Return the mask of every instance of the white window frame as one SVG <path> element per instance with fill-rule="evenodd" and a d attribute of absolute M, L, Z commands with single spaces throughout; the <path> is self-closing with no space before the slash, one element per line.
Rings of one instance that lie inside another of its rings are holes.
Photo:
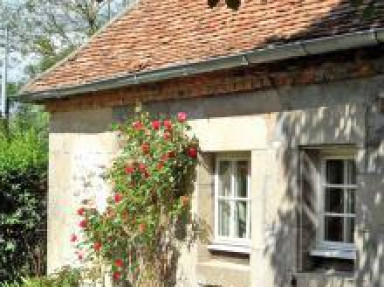
<path fill-rule="evenodd" d="M 346 170 L 345 165 L 347 160 L 352 160 L 356 163 L 355 155 L 328 155 L 326 156 L 322 156 L 320 162 L 320 173 L 318 174 L 317 195 L 317 204 L 318 224 L 316 234 L 316 242 L 315 247 L 311 252 L 312 255 L 318 256 L 351 259 L 356 259 L 356 248 L 354 243 L 338 242 L 328 241 L 323 238 L 325 237 L 324 230 L 325 226 L 324 221 L 326 213 L 325 210 L 325 187 L 335 187 L 344 189 L 343 195 L 345 199 L 346 194 L 345 189 L 355 189 L 355 200 L 358 187 L 357 183 L 349 185 L 344 184 L 340 185 L 333 185 L 325 183 L 326 177 L 326 162 L 329 160 L 344 160 L 344 177 L 346 177 Z M 356 218 L 356 210 L 354 214 L 343 213 L 341 217 L 345 218 L 346 217 Z M 343 238 L 345 235 L 345 224 L 344 226 L 344 233 Z M 327 213 L 330 215 L 337 215 L 335 214 Z M 355 221 L 355 227 L 356 225 L 356 219 Z"/>
<path fill-rule="evenodd" d="M 214 201 L 215 201 L 214 224 L 214 234 L 215 236 L 213 244 L 208 247 L 210 249 L 242 253 L 249 253 L 248 247 L 250 246 L 251 238 L 251 173 L 251 157 L 247 155 L 237 155 L 235 153 L 232 155 L 217 155 L 215 162 L 214 188 L 215 196 Z M 230 236 L 220 236 L 219 233 L 219 210 L 218 205 L 220 197 L 219 196 L 219 166 L 221 161 L 227 161 L 231 162 L 231 196 L 224 198 L 231 201 Z M 250 171 L 247 176 L 247 198 L 238 198 L 234 197 L 235 181 L 235 174 L 234 169 L 236 161 L 244 161 L 248 162 L 248 167 Z M 240 238 L 232 236 L 234 233 L 235 211 L 235 205 L 236 201 L 247 201 L 247 213 L 246 236 L 245 238 Z"/>

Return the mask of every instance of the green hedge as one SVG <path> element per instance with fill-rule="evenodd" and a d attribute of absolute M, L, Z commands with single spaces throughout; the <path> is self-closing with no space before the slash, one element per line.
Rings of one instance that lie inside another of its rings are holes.
<path fill-rule="evenodd" d="M 19 280 L 21 276 L 36 275 L 44 274 L 45 270 L 46 214 L 47 146 L 45 137 L 32 126 L 20 126 L 18 120 L 13 120 L 8 127 L 3 125 L 0 131 L 0 282 L 9 282 Z"/>

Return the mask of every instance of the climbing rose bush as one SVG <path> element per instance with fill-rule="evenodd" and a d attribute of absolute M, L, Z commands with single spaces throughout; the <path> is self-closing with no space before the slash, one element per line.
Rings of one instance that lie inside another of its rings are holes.
<path fill-rule="evenodd" d="M 186 135 L 190 128 L 187 122 L 187 113 L 179 112 L 176 117 L 171 118 L 159 117 L 153 118 L 146 112 L 137 112 L 134 117 L 123 124 L 116 125 L 122 149 L 120 154 L 116 158 L 107 173 L 107 177 L 113 188 L 113 192 L 107 201 L 107 207 L 104 212 L 100 212 L 86 201 L 84 205 L 77 209 L 79 220 L 78 225 L 84 233 L 83 240 L 79 243 L 77 252 L 79 259 L 85 259 L 83 250 L 88 250 L 88 259 L 100 258 L 111 267 L 113 279 L 117 281 L 125 280 L 134 285 L 144 281 L 151 282 L 161 282 L 167 287 L 174 278 L 175 264 L 180 248 L 196 239 L 197 229 L 197 223 L 192 217 L 190 208 L 191 196 L 199 147 L 197 138 Z M 75 243 L 78 241 L 78 236 L 74 233 L 69 240 Z"/>

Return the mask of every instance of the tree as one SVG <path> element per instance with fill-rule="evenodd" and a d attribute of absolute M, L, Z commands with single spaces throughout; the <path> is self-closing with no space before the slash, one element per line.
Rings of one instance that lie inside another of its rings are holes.
<path fill-rule="evenodd" d="M 10 32 L 11 51 L 16 51 L 24 55 L 31 63 L 28 67 L 27 71 L 28 75 L 33 76 L 49 68 L 65 57 L 77 47 L 83 43 L 123 8 L 135 2 L 132 0 L 68 0 L 64 1 L 56 0 L 21 0 L 10 4 L 0 3 L 0 16 L 7 22 Z"/>

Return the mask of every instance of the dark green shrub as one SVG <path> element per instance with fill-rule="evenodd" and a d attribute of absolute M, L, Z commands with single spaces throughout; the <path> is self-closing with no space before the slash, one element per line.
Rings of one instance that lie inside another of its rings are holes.
<path fill-rule="evenodd" d="M 0 282 L 19 280 L 21 275 L 40 275 L 45 273 L 46 211 L 46 187 L 47 155 L 46 140 L 32 127 L 21 129 L 12 122 L 6 132 L 0 130 Z"/>

